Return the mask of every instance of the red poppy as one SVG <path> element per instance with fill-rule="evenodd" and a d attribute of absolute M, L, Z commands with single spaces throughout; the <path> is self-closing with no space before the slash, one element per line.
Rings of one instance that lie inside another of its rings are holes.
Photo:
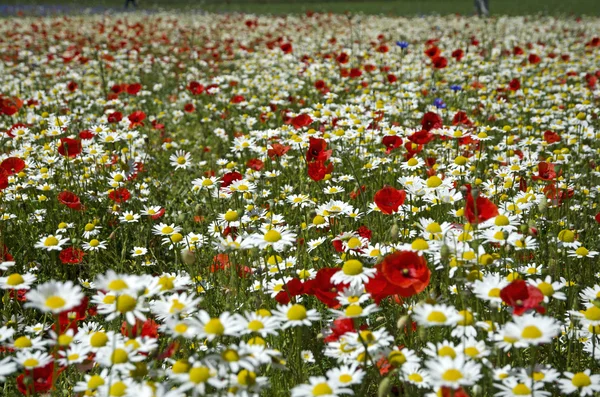
<path fill-rule="evenodd" d="M 399 190 L 394 188 L 390 186 L 386 186 L 375 193 L 374 197 L 374 201 L 377 205 L 381 212 L 385 214 L 391 214 L 397 211 L 400 205 L 404 203 L 406 196 L 406 192 L 403 190 Z"/>
<path fill-rule="evenodd" d="M 125 320 L 122 324 L 121 329 L 122 336 L 123 335 L 130 338 L 135 338 L 139 336 L 143 337 L 154 338 L 154 339 L 158 338 L 159 334 L 158 330 L 159 326 L 154 320 L 150 319 L 143 321 L 136 319 L 136 322 L 134 326 L 130 326 Z"/>
<path fill-rule="evenodd" d="M 117 123 L 121 121 L 123 117 L 122 113 L 117 111 L 108 115 L 107 119 L 109 123 Z"/>
<path fill-rule="evenodd" d="M 146 115 L 143 111 L 137 110 L 139 111 L 135 111 L 128 116 L 128 118 L 131 124 L 130 123 L 130 128 L 134 128 L 138 126 L 142 126 L 144 125 L 143 121 L 146 117 Z"/>
<path fill-rule="evenodd" d="M 12 255 L 9 252 L 7 247 L 1 243 L 0 244 L 0 261 L 13 261 L 14 259 Z"/>
<path fill-rule="evenodd" d="M 472 124 L 467 115 L 464 111 L 458 111 L 454 116 L 452 121 L 452 125 L 455 126 L 460 125 L 471 126 Z"/>
<path fill-rule="evenodd" d="M 285 53 L 285 54 L 289 54 L 292 53 L 293 49 L 292 44 L 290 43 L 285 43 L 280 46 L 281 51 Z"/>
<path fill-rule="evenodd" d="M 68 156 L 69 158 L 73 158 L 79 155 L 82 151 L 82 147 L 81 140 L 77 139 L 65 138 L 60 138 L 60 143 L 58 147 L 58 152 L 63 156 Z"/>
<path fill-rule="evenodd" d="M 8 175 L 7 171 L 0 167 L 0 190 L 3 190 L 8 187 L 9 183 Z"/>
<path fill-rule="evenodd" d="M 448 62 L 446 58 L 441 56 L 437 56 L 432 59 L 432 63 L 435 69 L 442 69 L 446 67 Z"/>
<path fill-rule="evenodd" d="M 9 157 L 4 160 L 0 163 L 0 167 L 4 169 L 9 176 L 18 173 L 24 169 L 26 165 L 25 161 L 20 158 L 16 157 Z"/>
<path fill-rule="evenodd" d="M 316 89 L 322 91 L 326 89 L 327 87 L 327 86 L 324 80 L 317 80 L 314 85 Z"/>
<path fill-rule="evenodd" d="M 454 51 L 453 51 L 451 55 L 452 57 L 456 59 L 456 61 L 461 61 L 464 56 L 464 52 L 462 49 L 458 49 Z"/>
<path fill-rule="evenodd" d="M 387 147 L 386 148 L 386 154 L 388 154 L 393 150 L 401 146 L 403 142 L 403 140 L 399 137 L 395 135 L 391 135 L 393 136 L 385 136 L 382 140 L 382 144 Z"/>
<path fill-rule="evenodd" d="M 600 211 L 595 217 L 596 222 L 600 224 Z"/>
<path fill-rule="evenodd" d="M 343 64 L 348 63 L 349 59 L 349 55 L 347 53 L 343 52 L 337 56 L 336 61 L 341 64 Z"/>
<path fill-rule="evenodd" d="M 294 127 L 295 129 L 299 129 L 305 127 L 309 125 L 313 122 L 312 118 L 307 114 L 303 113 L 291 119 L 291 123 Z"/>
<path fill-rule="evenodd" d="M 225 188 L 229 186 L 234 182 L 243 179 L 241 174 L 239 172 L 233 171 L 228 173 L 223 176 L 221 184 L 221 188 Z"/>
<path fill-rule="evenodd" d="M 245 100 L 244 96 L 240 95 L 235 95 L 231 98 L 230 103 L 235 104 L 241 103 L 241 102 L 245 101 Z"/>
<path fill-rule="evenodd" d="M 89 130 L 84 130 L 79 133 L 79 138 L 83 140 L 90 140 L 94 138 L 96 136 Z"/>
<path fill-rule="evenodd" d="M 71 92 L 73 92 L 77 90 L 78 86 L 77 82 L 71 81 L 67 84 L 67 89 Z"/>
<path fill-rule="evenodd" d="M 109 199 L 117 203 L 120 203 L 125 202 L 129 200 L 131 196 L 130 192 L 125 188 L 120 188 L 112 190 L 109 194 Z"/>
<path fill-rule="evenodd" d="M 56 372 L 54 368 L 54 362 L 50 362 L 46 366 L 32 369 L 34 371 L 26 370 L 16 378 L 17 388 L 22 394 L 28 396 L 43 393 L 47 393 L 54 389 L 53 381 L 55 381 L 59 374 L 67 368 L 65 367 L 59 367 Z M 33 383 L 28 381 L 33 378 Z"/>
<path fill-rule="evenodd" d="M 135 95 L 141 90 L 142 86 L 140 83 L 134 83 L 132 84 L 128 84 L 126 88 L 127 93 L 132 96 Z"/>
<path fill-rule="evenodd" d="M 555 170 L 555 165 L 551 163 L 545 162 L 540 162 L 538 165 L 538 175 L 533 175 L 532 178 L 534 180 L 540 180 L 549 181 L 554 179 L 558 176 Z"/>
<path fill-rule="evenodd" d="M 340 337 L 349 332 L 355 332 L 354 321 L 352 318 L 338 318 L 334 320 L 330 330 L 327 333 L 324 340 L 327 343 L 338 341 Z"/>
<path fill-rule="evenodd" d="M 362 76 L 362 72 L 360 69 L 356 68 L 351 68 L 350 70 L 349 77 L 354 78 L 356 78 Z"/>
<path fill-rule="evenodd" d="M 394 83 L 398 80 L 396 76 L 393 74 L 389 74 L 388 73 L 387 78 L 388 83 Z"/>
<path fill-rule="evenodd" d="M 5 114 L 3 115 L 11 116 L 17 113 L 23 105 L 23 101 L 16 97 L 3 97 L 0 93 L 0 115 Z"/>
<path fill-rule="evenodd" d="M 474 224 L 482 222 L 497 216 L 499 213 L 497 206 L 492 201 L 478 194 L 476 200 L 473 196 L 471 186 L 467 185 L 467 190 L 465 210 L 464 213 L 469 223 Z"/>
<path fill-rule="evenodd" d="M 78 248 L 74 247 L 68 247 L 61 251 L 59 255 L 59 258 L 63 264 L 80 264 L 83 259 L 85 255 L 84 251 Z"/>
<path fill-rule="evenodd" d="M 429 284 L 431 273 L 423 256 L 411 251 L 397 251 L 387 255 L 381 263 L 378 268 L 389 283 L 400 288 L 395 291 L 395 294 L 405 297 L 410 297 L 423 291 Z"/>
<path fill-rule="evenodd" d="M 58 194 L 58 200 L 61 204 L 65 205 L 70 208 L 78 211 L 82 209 L 82 205 L 79 197 L 75 194 L 71 192 L 67 191 L 62 191 L 62 192 Z"/>
<path fill-rule="evenodd" d="M 370 240 L 372 236 L 372 231 L 366 226 L 362 225 L 356 230 L 357 234 L 363 238 Z"/>
<path fill-rule="evenodd" d="M 509 83 L 509 89 L 512 91 L 516 91 L 520 89 L 521 87 L 520 81 L 516 78 L 513 78 Z"/>
<path fill-rule="evenodd" d="M 469 395 L 461 386 L 457 389 L 453 389 L 449 387 L 444 386 L 440 389 L 441 393 L 441 397 L 469 397 Z"/>
<path fill-rule="evenodd" d="M 438 114 L 431 112 L 426 112 L 423 117 L 421 124 L 424 130 L 429 131 L 433 129 L 437 129 L 442 127 L 443 123 L 441 118 Z"/>
<path fill-rule="evenodd" d="M 549 144 L 560 142 L 561 138 L 559 134 L 555 132 L 548 130 L 544 132 L 544 140 Z"/>
<path fill-rule="evenodd" d="M 441 54 L 441 50 L 436 46 L 433 46 L 425 50 L 425 54 L 430 58 L 432 59 L 440 55 Z"/>
<path fill-rule="evenodd" d="M 188 103 L 184 105 L 184 111 L 188 113 L 190 113 L 194 112 L 195 108 L 195 107 L 192 103 Z"/>
<path fill-rule="evenodd" d="M 58 315 L 60 331 L 61 334 L 65 332 L 69 329 L 72 329 L 76 334 L 78 329 L 78 322 L 86 319 L 87 315 L 89 301 L 89 297 L 84 297 L 78 305 L 71 309 L 62 312 Z M 53 330 L 57 331 L 55 326 L 53 326 Z"/>
<path fill-rule="evenodd" d="M 332 153 L 332 150 L 327 151 L 327 143 L 324 139 L 311 137 L 309 140 L 309 147 L 306 154 L 306 162 L 319 161 L 324 161 L 328 160 Z"/>
<path fill-rule="evenodd" d="M 259 159 L 254 158 L 249 160 L 248 161 L 246 165 L 247 167 L 252 169 L 256 171 L 260 171 L 264 166 L 264 162 Z"/>
<path fill-rule="evenodd" d="M 292 297 L 300 295 L 304 292 L 304 284 L 299 278 L 293 278 L 287 282 L 283 287 L 281 291 L 275 296 L 275 300 L 280 304 L 286 304 L 290 303 Z"/>
<path fill-rule="evenodd" d="M 325 176 L 333 171 L 333 164 L 329 163 L 326 165 L 324 161 L 316 160 L 308 163 L 308 167 L 307 171 L 310 178 L 315 181 L 319 181 L 325 178 Z"/>
<path fill-rule="evenodd" d="M 532 54 L 529 55 L 528 59 L 529 63 L 533 64 L 537 64 L 541 62 L 541 58 L 537 55 L 532 53 Z"/>
<path fill-rule="evenodd" d="M 272 147 L 268 149 L 267 154 L 271 159 L 272 160 L 273 160 L 277 157 L 281 157 L 287 153 L 291 148 L 291 146 L 286 146 L 276 143 L 275 143 L 270 146 Z"/>
<path fill-rule="evenodd" d="M 341 269 L 339 268 L 323 268 L 318 271 L 314 279 L 308 280 L 304 282 L 304 291 L 306 294 L 313 295 L 323 303 L 329 307 L 335 307 L 339 305 L 337 298 L 338 292 L 344 290 L 348 286 L 345 284 L 333 284 L 331 281 L 331 277 Z"/>
<path fill-rule="evenodd" d="M 543 293 L 535 286 L 529 284 L 523 280 L 515 280 L 501 290 L 500 295 L 504 303 L 512 307 L 514 315 L 520 315 L 531 309 L 539 310 L 543 310 L 540 305 L 544 298 Z"/>
<path fill-rule="evenodd" d="M 197 95 L 202 94 L 202 93 L 204 90 L 204 86 L 198 82 L 197 81 L 193 81 L 188 84 L 187 88 L 192 94 Z"/>

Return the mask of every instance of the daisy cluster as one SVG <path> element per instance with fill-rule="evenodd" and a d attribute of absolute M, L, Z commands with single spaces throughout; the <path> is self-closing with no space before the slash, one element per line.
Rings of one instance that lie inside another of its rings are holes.
<path fill-rule="evenodd" d="M 502 17 L 486 20 L 458 16 L 414 18 L 312 14 L 287 16 L 135 14 L 5 19 L 0 29 L 0 287 L 3 291 L 0 330 L 0 379 L 3 395 L 168 396 L 501 396 L 597 395 L 600 391 L 600 281 L 597 267 L 600 248 L 600 20 L 594 18 Z"/>

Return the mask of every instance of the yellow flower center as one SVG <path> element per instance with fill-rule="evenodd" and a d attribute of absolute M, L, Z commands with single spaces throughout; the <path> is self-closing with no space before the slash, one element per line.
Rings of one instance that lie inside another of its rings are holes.
<path fill-rule="evenodd" d="M 493 288 L 489 290 L 488 297 L 495 298 L 501 297 L 500 296 L 501 290 L 498 288 Z"/>
<path fill-rule="evenodd" d="M 220 319 L 216 318 L 212 318 L 212 319 L 208 321 L 204 328 L 204 329 L 207 334 L 216 335 L 223 335 L 225 331 L 225 328 Z"/>
<path fill-rule="evenodd" d="M 433 233 L 434 234 L 443 232 L 442 231 L 441 227 L 438 222 L 433 222 L 426 227 L 426 231 L 429 233 Z"/>
<path fill-rule="evenodd" d="M 236 221 L 238 218 L 238 211 L 228 210 L 225 215 L 224 217 L 226 221 L 231 222 Z"/>
<path fill-rule="evenodd" d="M 45 306 L 49 308 L 54 310 L 59 309 L 65 306 L 66 302 L 62 297 L 58 296 L 50 296 L 50 297 L 46 299 Z"/>
<path fill-rule="evenodd" d="M 589 250 L 582 246 L 576 249 L 575 253 L 580 256 L 584 256 L 584 257 L 588 255 L 589 254 Z"/>
<path fill-rule="evenodd" d="M 586 319 L 592 321 L 600 321 L 600 308 L 599 308 L 595 306 L 592 306 L 586 310 L 584 314 Z"/>
<path fill-rule="evenodd" d="M 210 378 L 210 372 L 208 368 L 203 366 L 199 367 L 195 367 L 190 370 L 189 375 L 189 380 L 193 383 L 197 384 L 204 383 Z"/>
<path fill-rule="evenodd" d="M 442 346 L 438 351 L 438 355 L 441 357 L 447 356 L 448 357 L 454 358 L 456 357 L 456 353 L 454 349 L 452 347 L 448 346 Z"/>
<path fill-rule="evenodd" d="M 355 275 L 361 274 L 363 271 L 363 266 L 361 262 L 357 260 L 353 259 L 345 262 L 342 268 L 343 273 L 346 275 L 354 276 Z"/>
<path fill-rule="evenodd" d="M 520 383 L 513 387 L 512 391 L 514 395 L 529 395 L 531 394 L 531 390 L 525 384 L 521 383 Z"/>
<path fill-rule="evenodd" d="M 511 223 L 510 222 L 508 217 L 504 215 L 499 215 L 495 218 L 495 220 L 494 222 L 496 226 L 507 226 Z"/>
<path fill-rule="evenodd" d="M 264 240 L 267 242 L 271 243 L 275 243 L 279 241 L 282 237 L 280 233 L 278 231 L 274 230 L 269 230 L 264 236 Z"/>
<path fill-rule="evenodd" d="M 444 372 L 442 376 L 442 379 L 449 382 L 455 382 L 463 378 L 463 375 L 459 370 L 455 369 L 449 369 Z"/>
<path fill-rule="evenodd" d="M 417 373 L 413 373 L 408 376 L 408 378 L 409 380 L 416 383 L 420 383 L 423 381 L 423 377 L 419 374 Z"/>
<path fill-rule="evenodd" d="M 575 235 L 573 231 L 566 229 L 565 229 L 558 233 L 558 238 L 563 242 L 571 243 L 575 241 Z"/>
<path fill-rule="evenodd" d="M 342 383 L 348 383 L 352 381 L 352 376 L 347 374 L 343 374 L 339 377 L 339 381 Z"/>
<path fill-rule="evenodd" d="M 184 323 L 179 323 L 174 327 L 174 331 L 180 334 L 181 334 L 185 333 L 188 329 L 188 326 Z"/>
<path fill-rule="evenodd" d="M 19 274 L 16 273 L 9 276 L 8 276 L 6 281 L 7 285 L 12 286 L 16 286 L 24 283 L 24 278 Z"/>
<path fill-rule="evenodd" d="M 314 387 L 312 391 L 313 396 L 321 396 L 333 394 L 333 391 L 330 386 L 326 383 L 320 383 L 315 386 Z"/>
<path fill-rule="evenodd" d="M 230 362 L 234 362 L 239 361 L 239 355 L 235 350 L 231 349 L 226 349 L 221 355 L 221 356 L 225 361 Z"/>
<path fill-rule="evenodd" d="M 121 295 L 117 298 L 117 302 L 116 309 L 121 313 L 125 313 L 131 311 L 135 308 L 137 303 L 136 299 L 131 296 L 127 294 L 123 294 L 125 295 Z"/>
<path fill-rule="evenodd" d="M 420 251 L 429 249 L 429 244 L 424 239 L 418 238 L 412 242 L 411 247 L 413 250 Z"/>
<path fill-rule="evenodd" d="M 435 188 L 441 185 L 442 184 L 442 180 L 436 175 L 432 176 L 427 179 L 427 187 L 430 188 Z"/>
<path fill-rule="evenodd" d="M 412 158 L 408 160 L 407 163 L 408 166 L 413 167 L 417 165 L 419 163 L 417 159 L 413 158 Z"/>
<path fill-rule="evenodd" d="M 321 225 L 325 223 L 326 222 L 324 217 L 320 215 L 316 215 L 313 219 L 313 224 L 316 225 Z"/>
<path fill-rule="evenodd" d="M 128 355 L 127 351 L 121 348 L 116 348 L 113 352 L 111 356 L 111 360 L 113 364 L 122 364 L 127 362 L 128 360 Z"/>
<path fill-rule="evenodd" d="M 347 317 L 355 317 L 360 316 L 363 312 L 362 306 L 355 304 L 352 305 L 348 306 L 345 311 L 346 318 Z"/>
<path fill-rule="evenodd" d="M 120 381 L 119 381 L 115 383 L 110 387 L 110 396 L 119 397 L 121 397 L 125 395 L 127 390 L 127 386 L 124 382 Z"/>
<path fill-rule="evenodd" d="M 96 247 L 100 244 L 99 240 L 95 239 L 92 239 L 89 243 L 90 246 L 92 247 Z"/>
<path fill-rule="evenodd" d="M 92 347 L 99 348 L 105 346 L 108 341 L 108 336 L 103 332 L 98 331 L 100 332 L 96 332 L 91 336 L 90 341 L 90 343 Z"/>
<path fill-rule="evenodd" d="M 33 368 L 39 365 L 39 361 L 37 359 L 33 358 L 29 358 L 25 360 L 22 365 L 27 368 Z"/>
<path fill-rule="evenodd" d="M 522 332 L 521 337 L 525 339 L 537 339 L 544 335 L 543 334 L 540 329 L 536 326 L 532 325 L 529 325 L 524 328 Z"/>
<path fill-rule="evenodd" d="M 252 320 L 248 325 L 248 329 L 249 329 L 254 332 L 256 332 L 264 328 L 264 324 L 261 321 L 257 320 Z"/>
<path fill-rule="evenodd" d="M 582 372 L 579 372 L 574 375 L 572 379 L 572 383 L 575 387 L 580 388 L 585 387 L 591 385 L 591 380 L 589 376 Z"/>
<path fill-rule="evenodd" d="M 297 304 L 295 304 L 289 308 L 287 312 L 287 316 L 288 320 L 293 321 L 298 321 L 303 320 L 307 318 L 307 313 L 306 309 L 303 305 Z"/>
<path fill-rule="evenodd" d="M 186 163 L 186 158 L 182 156 L 179 156 L 177 159 L 177 163 L 180 165 L 182 165 Z"/>
<path fill-rule="evenodd" d="M 549 297 L 553 295 L 554 293 L 554 289 L 551 284 L 546 282 L 543 282 L 537 285 L 538 289 L 540 289 L 545 296 Z"/>
<path fill-rule="evenodd" d="M 466 164 L 468 160 L 466 157 L 462 156 L 459 156 L 455 158 L 454 163 L 457 165 L 462 166 Z"/>
<path fill-rule="evenodd" d="M 427 316 L 427 321 L 434 323 L 445 323 L 447 320 L 447 318 L 444 313 L 443 313 L 439 311 L 433 311 Z"/>
<path fill-rule="evenodd" d="M 174 232 L 174 231 L 173 227 L 169 226 L 166 226 L 161 229 L 161 233 L 166 234 L 170 234 Z"/>
<path fill-rule="evenodd" d="M 44 246 L 48 247 L 53 246 L 55 246 L 59 244 L 59 240 L 55 237 L 53 236 L 49 236 L 51 237 L 47 237 L 44 241 Z"/>
<path fill-rule="evenodd" d="M 67 334 L 63 334 L 58 337 L 57 341 L 60 346 L 67 346 L 73 341 L 73 337 Z"/>
<path fill-rule="evenodd" d="M 185 373 L 189 370 L 189 366 L 188 362 L 180 359 L 173 364 L 172 371 L 177 374 Z"/>
<path fill-rule="evenodd" d="M 93 375 L 90 379 L 87 384 L 87 388 L 91 390 L 93 390 L 99 387 L 100 386 L 105 384 L 105 382 L 103 378 L 99 375 Z"/>
<path fill-rule="evenodd" d="M 350 249 L 355 249 L 363 245 L 359 238 L 353 237 L 352 238 L 348 240 L 347 244 Z"/>
<path fill-rule="evenodd" d="M 395 367 L 399 367 L 403 365 L 407 361 L 406 357 L 402 352 L 397 350 L 394 350 L 390 352 L 388 356 L 388 360 L 391 365 Z"/>
<path fill-rule="evenodd" d="M 237 378 L 238 383 L 245 386 L 251 386 L 255 384 L 256 382 L 256 377 L 257 377 L 255 372 L 244 369 L 238 373 Z"/>
<path fill-rule="evenodd" d="M 32 346 L 31 340 L 26 336 L 21 336 L 14 341 L 14 346 L 18 348 L 28 348 Z"/>
<path fill-rule="evenodd" d="M 470 346 L 472 347 L 467 347 L 464 352 L 465 352 L 465 354 L 471 357 L 475 357 L 479 355 L 480 353 L 480 352 L 476 347 Z"/>
<path fill-rule="evenodd" d="M 116 280 L 112 280 L 108 285 L 108 289 L 115 291 L 119 291 L 125 289 L 129 288 L 128 287 L 127 283 L 124 280 L 120 279 L 114 279 Z"/>

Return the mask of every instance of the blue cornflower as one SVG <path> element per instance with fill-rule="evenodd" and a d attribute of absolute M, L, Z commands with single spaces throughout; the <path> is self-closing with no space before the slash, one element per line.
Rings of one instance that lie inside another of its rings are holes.
<path fill-rule="evenodd" d="M 446 108 L 446 104 L 444 102 L 441 98 L 436 98 L 433 103 L 436 108 L 440 109 L 444 109 Z"/>
<path fill-rule="evenodd" d="M 397 40 L 396 45 L 402 49 L 406 49 L 409 45 L 409 43 L 405 41 L 398 41 Z"/>

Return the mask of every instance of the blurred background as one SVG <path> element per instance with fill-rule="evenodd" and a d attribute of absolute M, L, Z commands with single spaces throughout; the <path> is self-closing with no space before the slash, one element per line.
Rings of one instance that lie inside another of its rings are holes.
<path fill-rule="evenodd" d="M 135 0 L 136 6 L 132 0 L 0 0 L 0 16 L 19 14 L 50 14 L 57 13 L 104 12 L 108 10 L 121 11 L 126 10 L 125 4 L 128 3 L 127 11 L 140 10 L 149 12 L 174 9 L 219 12 L 238 12 L 268 14 L 303 13 L 308 11 L 341 13 L 346 12 L 374 14 L 404 15 L 453 14 L 471 15 L 475 13 L 474 0 L 270 0 Z M 556 15 L 600 15 L 600 0 L 489 0 L 490 15 L 522 15 L 533 14 Z"/>

